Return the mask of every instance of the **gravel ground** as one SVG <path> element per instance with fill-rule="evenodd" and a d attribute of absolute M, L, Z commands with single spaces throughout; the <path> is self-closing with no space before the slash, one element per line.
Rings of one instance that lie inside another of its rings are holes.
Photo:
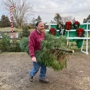
<path fill-rule="evenodd" d="M 15 53 L 11 52 L 13 53 L 0 53 L 0 90 L 44 90 L 42 89 L 47 90 L 90 90 L 90 54 L 88 55 L 87 55 L 80 53 L 74 53 L 74 54 L 70 56 L 70 58 L 68 62 L 68 66 L 67 68 L 57 72 L 51 69 L 52 68 L 47 68 L 47 78 L 49 79 L 50 83 L 46 84 L 42 83 L 40 83 L 38 79 L 39 79 L 39 71 L 36 75 L 34 79 L 34 82 L 30 82 L 29 79 L 29 72 L 32 67 L 32 62 L 30 56 L 25 53 Z"/>

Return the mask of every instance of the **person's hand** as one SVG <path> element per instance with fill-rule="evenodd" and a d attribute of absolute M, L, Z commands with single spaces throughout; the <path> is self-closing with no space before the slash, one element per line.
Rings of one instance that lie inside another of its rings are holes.
<path fill-rule="evenodd" d="M 35 62 L 37 62 L 36 57 L 32 57 L 32 61 Z"/>

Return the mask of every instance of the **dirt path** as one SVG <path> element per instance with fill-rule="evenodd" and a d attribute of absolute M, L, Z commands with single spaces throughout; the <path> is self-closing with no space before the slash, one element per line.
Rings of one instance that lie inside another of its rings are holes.
<path fill-rule="evenodd" d="M 68 61 L 68 65 L 67 69 L 65 69 L 62 71 L 56 72 L 51 69 L 52 68 L 47 68 L 47 77 L 49 78 L 50 82 L 49 84 L 43 84 L 38 82 L 39 74 L 38 72 L 36 76 L 35 77 L 34 81 L 32 84 L 29 80 L 29 71 L 32 67 L 32 63 L 30 57 L 25 53 L 1 53 L 0 56 L 0 90 L 90 90 L 90 54 L 88 55 L 87 55 L 80 53 L 76 53 L 71 56 L 70 55 L 70 60 Z"/>

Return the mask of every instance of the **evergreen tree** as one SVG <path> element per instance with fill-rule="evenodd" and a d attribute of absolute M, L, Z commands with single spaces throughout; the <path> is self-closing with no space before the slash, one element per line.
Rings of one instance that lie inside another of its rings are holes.
<path fill-rule="evenodd" d="M 10 22 L 8 17 L 6 15 L 5 20 L 6 24 L 5 22 L 6 26 L 4 27 L 10 27 Z"/>
<path fill-rule="evenodd" d="M 2 51 L 8 51 L 9 49 L 10 43 L 10 39 L 7 35 L 3 35 L 3 37 L 1 41 L 3 41 L 1 43 L 2 47 Z"/>
<path fill-rule="evenodd" d="M 54 69 L 55 70 L 61 70 L 67 66 L 67 57 L 68 51 L 67 53 L 68 50 L 66 44 L 66 40 L 65 36 L 61 36 L 59 37 L 58 38 L 52 35 L 48 34 L 45 35 L 45 40 L 41 42 L 41 51 L 36 51 L 36 55 L 38 62 L 39 62 L 45 65 Z"/>
<path fill-rule="evenodd" d="M 4 15 L 1 16 L 0 26 L 3 27 L 9 27 L 10 26 L 10 22 L 8 17 Z"/>
<path fill-rule="evenodd" d="M 28 47 L 28 38 L 27 37 L 23 37 L 20 42 L 20 46 L 21 50 L 29 54 Z"/>
<path fill-rule="evenodd" d="M 1 21 L 0 19 L 0 28 L 2 26 Z"/>
<path fill-rule="evenodd" d="M 42 21 L 41 17 L 39 15 L 36 20 L 38 23 L 38 21 Z"/>
<path fill-rule="evenodd" d="M 5 15 L 2 15 L 1 18 L 1 27 L 5 27 L 5 21 L 6 23 L 5 18 L 6 18 Z"/>
<path fill-rule="evenodd" d="M 28 37 L 30 33 L 29 28 L 28 30 L 28 26 L 23 26 L 22 29 L 22 37 Z"/>
<path fill-rule="evenodd" d="M 62 23 L 62 17 L 58 14 L 60 13 L 56 13 L 55 17 L 54 18 L 54 19 L 57 23 L 58 25 L 61 21 Z"/>
<path fill-rule="evenodd" d="M 89 22 L 90 24 L 90 15 L 87 15 L 89 16 L 85 19 L 84 17 L 83 23 L 85 23 Z"/>
<path fill-rule="evenodd" d="M 61 70 L 66 67 L 67 67 L 67 62 L 68 58 L 67 57 L 68 53 L 72 53 L 72 51 L 69 51 L 68 47 L 67 49 L 66 41 L 66 37 L 65 36 L 61 36 L 57 38 L 57 37 L 54 36 L 49 34 L 45 34 L 45 40 L 41 42 L 41 50 L 37 50 L 36 53 L 36 57 L 39 63 L 41 63 L 49 67 L 50 67 L 55 70 Z M 28 44 L 28 39 L 26 38 L 22 38 L 21 42 L 20 43 L 21 49 L 26 52 L 29 53 L 27 48 Z"/>

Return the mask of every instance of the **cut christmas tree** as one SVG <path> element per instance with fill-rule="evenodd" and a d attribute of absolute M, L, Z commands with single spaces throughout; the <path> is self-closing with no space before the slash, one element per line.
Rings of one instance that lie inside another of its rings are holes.
<path fill-rule="evenodd" d="M 66 42 L 67 44 L 66 37 L 65 36 L 61 36 L 57 37 L 49 34 L 45 34 L 45 40 L 41 42 L 41 50 L 39 50 L 35 52 L 36 56 L 38 62 L 46 66 L 50 67 L 55 70 L 61 70 L 66 67 L 67 67 L 67 62 L 68 56 L 71 52 L 72 53 L 74 52 L 70 50 L 67 48 Z M 25 39 L 23 40 L 21 40 L 21 44 L 19 45 L 23 46 L 20 48 L 24 51 L 28 52 L 26 46 L 29 46 L 27 45 L 26 44 Z M 25 45 L 24 43 L 25 41 Z"/>

